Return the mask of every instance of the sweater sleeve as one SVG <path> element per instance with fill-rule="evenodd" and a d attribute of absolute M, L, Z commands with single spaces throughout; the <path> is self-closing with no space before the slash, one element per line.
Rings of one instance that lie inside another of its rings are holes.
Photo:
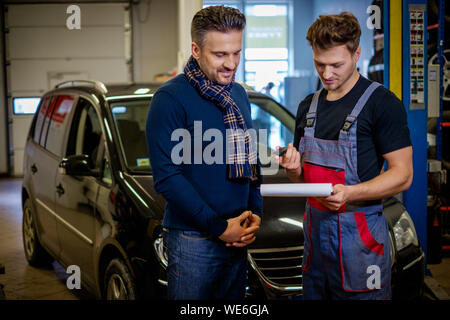
<path fill-rule="evenodd" d="M 185 112 L 183 106 L 171 95 L 164 91 L 159 91 L 154 96 L 151 102 L 146 124 L 146 136 L 152 170 L 154 181 L 155 190 L 163 196 L 167 202 L 177 208 L 177 213 L 183 214 L 183 220 L 190 222 L 201 230 L 208 232 L 214 236 L 219 236 L 224 232 L 227 227 L 227 222 L 218 215 L 202 198 L 192 185 L 185 177 L 182 170 L 182 164 L 177 164 L 172 161 L 172 151 L 179 141 L 172 141 L 172 135 L 175 130 L 180 129 L 185 129 Z"/>
<path fill-rule="evenodd" d="M 263 182 L 263 177 L 261 171 L 261 164 L 258 153 L 257 160 L 257 180 L 250 182 L 249 198 L 248 205 L 248 209 L 252 211 L 252 213 L 256 214 L 262 218 L 263 212 L 263 198 L 261 194 L 260 187 Z M 241 87 L 245 101 L 246 101 L 251 120 L 251 106 L 246 91 Z M 249 128 L 253 128 L 252 119 L 250 124 Z"/>
<path fill-rule="evenodd" d="M 249 198 L 248 207 L 252 212 L 252 213 L 256 214 L 262 218 L 263 210 L 263 198 L 261 194 L 260 187 L 262 183 L 261 165 L 259 159 L 258 160 L 258 179 L 254 181 L 250 182 L 250 191 Z"/>

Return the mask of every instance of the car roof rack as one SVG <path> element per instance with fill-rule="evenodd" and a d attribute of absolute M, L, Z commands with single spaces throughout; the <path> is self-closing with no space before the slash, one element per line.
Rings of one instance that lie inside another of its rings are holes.
<path fill-rule="evenodd" d="M 79 85 L 90 85 L 99 90 L 104 94 L 108 92 L 106 87 L 105 84 L 99 81 L 95 80 L 69 80 L 55 85 L 55 88 L 59 88 L 64 87 Z"/>

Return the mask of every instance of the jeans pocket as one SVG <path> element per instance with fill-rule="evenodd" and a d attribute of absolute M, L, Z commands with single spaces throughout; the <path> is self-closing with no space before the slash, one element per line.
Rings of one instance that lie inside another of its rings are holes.
<path fill-rule="evenodd" d="M 385 283 L 390 280 L 389 247 L 389 242 L 387 226 L 383 215 L 378 215 L 376 212 L 368 214 L 361 212 L 347 212 L 339 215 L 339 234 L 340 240 L 339 247 L 340 265 L 342 280 L 342 286 L 345 291 L 356 292 L 365 292 L 380 289 L 389 284 Z"/>
<path fill-rule="evenodd" d="M 189 240 L 198 241 L 206 240 L 210 238 L 210 236 L 209 234 L 205 232 L 201 232 L 188 230 L 183 230 L 180 235 L 181 237 Z"/>

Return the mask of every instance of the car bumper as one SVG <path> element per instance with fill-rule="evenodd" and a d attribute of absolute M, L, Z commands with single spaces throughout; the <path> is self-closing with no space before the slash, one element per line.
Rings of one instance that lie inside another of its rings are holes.
<path fill-rule="evenodd" d="M 409 246 L 411 247 L 405 249 L 398 253 L 397 262 L 393 269 L 392 280 L 392 298 L 395 300 L 401 300 L 420 299 L 423 293 L 425 272 L 425 257 L 424 253 L 420 247 Z"/>

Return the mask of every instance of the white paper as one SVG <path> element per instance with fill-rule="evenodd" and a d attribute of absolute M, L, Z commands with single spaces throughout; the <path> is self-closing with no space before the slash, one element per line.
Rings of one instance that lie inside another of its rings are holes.
<path fill-rule="evenodd" d="M 268 197 L 322 197 L 331 195 L 333 188 L 331 183 L 285 183 L 281 184 L 261 184 L 261 195 Z"/>

